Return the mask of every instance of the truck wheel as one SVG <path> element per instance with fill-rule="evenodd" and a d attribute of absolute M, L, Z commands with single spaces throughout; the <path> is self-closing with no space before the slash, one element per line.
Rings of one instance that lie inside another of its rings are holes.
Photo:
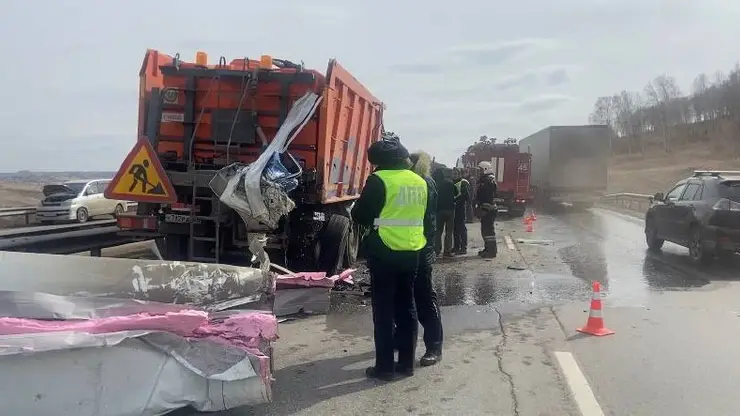
<path fill-rule="evenodd" d="M 156 245 L 162 256 L 165 260 L 174 261 L 183 261 L 187 260 L 188 242 L 187 236 L 182 235 L 172 234 L 162 238 L 157 238 L 155 241 Z"/>
<path fill-rule="evenodd" d="M 353 266 L 357 261 L 360 241 L 360 232 L 359 225 L 353 222 L 348 229 L 347 245 L 344 256 L 344 260 L 343 265 L 345 268 L 349 268 Z"/>
<path fill-rule="evenodd" d="M 332 214 L 327 223 L 320 237 L 319 270 L 324 271 L 330 276 L 339 272 L 344 262 L 345 252 L 347 248 L 348 235 L 351 224 L 349 218 L 338 214 Z"/>

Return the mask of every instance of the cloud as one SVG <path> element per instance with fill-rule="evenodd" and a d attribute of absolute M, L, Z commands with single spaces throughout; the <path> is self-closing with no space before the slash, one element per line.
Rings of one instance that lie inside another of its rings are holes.
<path fill-rule="evenodd" d="M 472 69 L 486 69 L 498 66 L 508 62 L 534 55 L 540 52 L 556 47 L 557 41 L 550 39 L 520 39 L 489 44 L 466 44 L 449 48 L 411 62 L 404 62 L 390 65 L 390 70 L 397 73 L 415 75 L 436 74 L 448 71 L 466 71 Z"/>
<path fill-rule="evenodd" d="M 548 86 L 555 86 L 563 84 L 569 82 L 570 78 L 568 74 L 567 69 L 561 68 L 553 71 L 546 75 L 546 82 Z"/>
<path fill-rule="evenodd" d="M 572 100 L 572 97 L 561 95 L 542 95 L 524 100 L 519 106 L 519 109 L 526 112 L 535 112 L 553 109 L 562 104 L 571 100 Z"/>
<path fill-rule="evenodd" d="M 138 73 L 145 50 L 151 48 L 192 61 L 196 50 L 205 50 L 212 60 L 269 54 L 324 71 L 328 60 L 334 57 L 387 106 L 385 126 L 398 132 L 411 148 L 423 147 L 447 164 L 455 161 L 458 152 L 482 134 L 498 137 L 523 137 L 548 125 L 585 123 L 596 97 L 627 89 L 639 92 L 647 81 L 662 73 L 674 74 L 685 91 L 697 73 L 731 69 L 740 55 L 730 53 L 740 35 L 740 3 L 723 0 L 688 1 L 521 0 L 502 7 L 496 1 L 458 0 L 452 9 L 447 1 L 428 0 L 422 9 L 412 2 L 337 0 L 248 2 L 233 0 L 221 0 L 218 19 L 207 18 L 196 0 L 180 0 L 175 10 L 164 2 L 105 2 L 90 0 L 43 2 L 5 0 L 0 18 L 0 37 L 14 40 L 0 44 L 0 54 L 14 64 L 5 67 L 4 101 L 0 110 L 0 142 L 6 145 L 0 157 L 1 169 L 116 169 L 134 142 L 138 110 Z"/>
<path fill-rule="evenodd" d="M 511 95 L 536 89 L 547 89 L 555 87 L 562 87 L 569 83 L 574 74 L 582 72 L 583 68 L 577 65 L 545 65 L 536 68 L 500 76 L 490 76 L 483 82 L 479 79 L 473 78 L 469 81 L 456 86 L 443 85 L 429 89 L 422 94 L 429 98 L 449 98 L 453 97 L 459 100 L 483 101 L 490 101 L 492 96 L 500 97 L 502 93 L 508 93 L 507 97 L 518 98 Z"/>
<path fill-rule="evenodd" d="M 396 72 L 403 74 L 417 75 L 424 74 L 436 74 L 444 71 L 445 67 L 439 64 L 429 63 L 423 63 L 414 63 L 396 64 L 391 66 L 391 69 Z"/>
<path fill-rule="evenodd" d="M 519 39 L 491 44 L 467 45 L 455 49 L 451 52 L 458 57 L 461 62 L 483 67 L 497 66 L 515 59 L 533 55 L 543 51 L 557 46 L 557 41 L 550 39 Z"/>

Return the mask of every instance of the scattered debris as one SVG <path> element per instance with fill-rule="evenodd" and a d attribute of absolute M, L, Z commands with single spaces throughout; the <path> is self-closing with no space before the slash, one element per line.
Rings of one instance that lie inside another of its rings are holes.
<path fill-rule="evenodd" d="M 528 269 L 526 267 L 518 266 L 514 266 L 511 265 L 507 266 L 507 269 L 512 270 L 523 271 Z"/>
<path fill-rule="evenodd" d="M 520 238 L 515 241 L 518 243 L 524 244 L 541 245 L 550 245 L 554 244 L 554 241 L 552 240 L 529 239 L 526 239 Z"/>

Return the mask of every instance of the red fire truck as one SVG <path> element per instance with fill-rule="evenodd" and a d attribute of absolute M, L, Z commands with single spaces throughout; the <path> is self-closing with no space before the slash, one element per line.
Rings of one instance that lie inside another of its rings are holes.
<path fill-rule="evenodd" d="M 477 144 L 469 149 L 458 161 L 458 166 L 462 168 L 474 181 L 478 178 L 475 172 L 480 161 L 490 161 L 495 170 L 498 187 L 498 198 L 502 199 L 503 203 L 499 204 L 499 212 L 507 212 L 513 216 L 523 216 L 527 205 L 533 200 L 533 194 L 530 188 L 531 153 L 521 153 L 518 144 L 514 143 L 504 144 Z"/>

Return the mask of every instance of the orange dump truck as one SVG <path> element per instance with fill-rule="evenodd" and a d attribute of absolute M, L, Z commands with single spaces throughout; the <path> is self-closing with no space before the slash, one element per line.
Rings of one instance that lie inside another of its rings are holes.
<path fill-rule="evenodd" d="M 247 237 L 250 233 L 268 233 L 267 250 L 274 262 L 290 266 L 332 272 L 356 261 L 360 233 L 349 217 L 350 204 L 358 197 L 371 170 L 366 157 L 368 146 L 382 137 L 383 104 L 334 59 L 329 62 L 326 74 L 285 60 L 262 56 L 259 60 L 235 59 L 228 63 L 222 56 L 217 64 L 208 64 L 206 54 L 199 52 L 194 63 L 148 49 L 140 73 L 138 144 L 123 164 L 106 194 L 122 196 L 139 202 L 136 215 L 121 215 L 117 220 L 122 233 L 143 238 L 155 238 L 165 259 L 241 264 L 249 261 Z M 276 229 L 266 229 L 262 224 L 246 224 L 234 210 L 224 205 L 208 185 L 219 170 L 235 162 L 252 163 L 257 159 L 285 120 L 294 102 L 309 91 L 321 96 L 320 105 L 281 158 L 287 169 L 301 172 L 297 187 L 288 194 L 297 205 Z"/>

